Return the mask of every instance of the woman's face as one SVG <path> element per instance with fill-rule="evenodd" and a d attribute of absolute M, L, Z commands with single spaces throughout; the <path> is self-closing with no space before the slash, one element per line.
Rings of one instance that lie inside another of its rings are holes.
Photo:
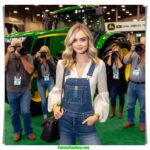
<path fill-rule="evenodd" d="M 88 45 L 89 40 L 87 36 L 85 35 L 83 31 L 78 31 L 75 36 L 75 38 L 72 44 L 72 47 L 74 51 L 78 54 L 82 54 L 86 52 L 88 48 L 89 44 Z"/>

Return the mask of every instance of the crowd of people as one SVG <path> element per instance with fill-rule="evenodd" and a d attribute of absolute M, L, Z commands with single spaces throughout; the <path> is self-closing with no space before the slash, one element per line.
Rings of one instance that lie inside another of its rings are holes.
<path fill-rule="evenodd" d="M 24 127 L 24 132 L 29 140 L 35 140 L 36 138 L 32 128 L 30 107 L 31 99 L 31 76 L 33 72 L 37 71 L 37 85 L 41 100 L 41 106 L 43 114 L 43 120 L 41 121 L 42 125 L 48 117 L 48 112 L 53 112 L 55 118 L 59 120 L 60 145 L 72 145 L 76 144 L 76 138 L 78 138 L 81 145 L 97 145 L 101 144 L 99 137 L 96 131 L 95 124 L 97 122 L 105 122 L 109 116 L 112 120 L 115 116 L 117 95 L 119 98 L 119 110 L 118 117 L 120 120 L 123 116 L 123 112 L 125 101 L 125 93 L 127 93 L 127 117 L 127 121 L 123 127 L 128 128 L 133 126 L 135 121 L 134 114 L 136 107 L 136 101 L 138 100 L 140 107 L 140 111 L 139 120 L 140 124 L 139 128 L 143 133 L 145 130 L 145 37 L 142 37 L 140 43 L 136 45 L 133 44 L 130 51 L 124 56 L 119 42 L 112 43 L 106 64 L 102 59 L 98 58 L 96 49 L 94 46 L 94 40 L 90 31 L 85 24 L 77 23 L 69 29 L 65 42 L 65 49 L 62 54 L 62 59 L 58 61 L 56 65 L 50 53 L 50 49 L 44 45 L 40 48 L 38 52 L 33 56 L 27 53 L 20 40 L 16 39 L 11 41 L 10 45 L 7 48 L 5 56 L 6 84 L 7 96 L 11 112 L 11 120 L 14 132 L 13 141 L 18 141 L 22 139 L 23 130 L 20 119 L 22 116 Z M 125 70 L 126 64 L 131 64 L 130 76 L 129 76 L 128 83 L 125 78 Z M 46 91 L 48 91 L 48 99 L 46 96 Z M 111 110 L 109 107 L 111 104 Z"/>

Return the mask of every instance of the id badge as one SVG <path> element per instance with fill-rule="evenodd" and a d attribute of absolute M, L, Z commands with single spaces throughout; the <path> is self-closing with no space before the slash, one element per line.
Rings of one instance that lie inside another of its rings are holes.
<path fill-rule="evenodd" d="M 113 74 L 113 79 L 119 79 L 119 71 L 114 71 Z"/>
<path fill-rule="evenodd" d="M 135 68 L 133 71 L 133 75 L 135 76 L 139 76 L 140 72 L 140 69 L 139 68 Z"/>
<path fill-rule="evenodd" d="M 45 75 L 44 76 L 44 81 L 49 81 L 49 74 Z"/>
<path fill-rule="evenodd" d="M 21 84 L 21 75 L 20 77 L 14 76 L 14 86 L 20 86 Z"/>

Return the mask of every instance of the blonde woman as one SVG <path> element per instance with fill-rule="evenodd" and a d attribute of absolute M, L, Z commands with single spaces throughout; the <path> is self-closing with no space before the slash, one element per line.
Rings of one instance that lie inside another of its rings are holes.
<path fill-rule="evenodd" d="M 41 105 L 43 114 L 43 118 L 42 125 L 47 118 L 47 112 L 48 114 L 47 106 L 46 91 L 47 89 L 49 93 L 51 91 L 54 85 L 56 69 L 52 56 L 50 55 L 50 51 L 48 47 L 46 46 L 42 46 L 38 52 L 36 53 L 34 61 L 35 69 L 36 70 L 37 70 L 38 77 L 37 78 L 37 82 L 38 90 L 40 94 L 41 98 Z"/>
<path fill-rule="evenodd" d="M 109 56 L 106 67 L 107 69 L 108 88 L 109 90 L 111 102 L 111 109 L 110 118 L 113 118 L 115 116 L 116 100 L 118 94 L 119 96 L 119 112 L 118 117 L 120 120 L 123 116 L 123 109 L 125 100 L 124 95 L 124 94 L 126 90 L 125 70 L 125 64 L 123 62 L 123 55 L 122 50 L 119 45 L 119 43 L 114 43 L 113 42 L 111 51 L 109 52 Z"/>
<path fill-rule="evenodd" d="M 50 92 L 48 102 L 48 109 L 51 113 L 52 110 L 56 119 L 60 119 L 59 120 L 60 144 L 65 145 L 76 145 L 76 138 L 79 138 L 80 144 L 83 145 L 96 145 L 100 144 L 100 140 L 98 136 L 96 131 L 95 124 L 98 121 L 103 122 L 107 119 L 109 108 L 109 97 L 107 89 L 106 76 L 106 71 L 104 62 L 97 57 L 96 50 L 93 45 L 93 39 L 92 35 L 89 30 L 85 25 L 80 23 L 76 23 L 75 25 L 71 27 L 69 31 L 65 40 L 65 44 L 66 48 L 62 55 L 63 60 L 59 60 L 56 71 L 56 84 L 52 91 Z M 64 67 L 65 69 L 65 79 L 63 87 L 63 97 L 61 101 L 62 86 Z M 94 100 L 94 94 L 96 89 L 96 85 L 98 89 L 98 93 Z M 62 104 L 62 108 L 60 111 L 60 104 Z"/>

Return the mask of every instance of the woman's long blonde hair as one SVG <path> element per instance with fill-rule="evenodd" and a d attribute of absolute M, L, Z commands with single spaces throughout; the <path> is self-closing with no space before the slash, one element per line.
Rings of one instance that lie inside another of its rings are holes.
<path fill-rule="evenodd" d="M 93 36 L 92 35 L 90 31 L 86 26 L 87 25 L 85 25 L 81 23 L 77 23 L 71 27 L 68 33 L 64 42 L 65 46 L 66 46 L 65 50 L 62 55 L 64 65 L 66 66 L 64 67 L 71 68 L 72 66 L 75 62 L 75 52 L 72 47 L 72 44 L 75 38 L 77 32 L 81 31 L 88 37 L 89 43 L 88 41 L 89 47 L 87 51 L 87 53 L 91 60 L 97 65 L 99 62 L 99 58 L 97 56 L 97 51 L 93 44 L 94 44 Z"/>
<path fill-rule="evenodd" d="M 39 51 L 40 52 L 47 52 L 46 59 L 46 60 L 50 60 L 52 56 L 51 57 L 50 48 L 49 50 L 48 46 L 45 46 L 45 45 L 41 47 Z"/>
<path fill-rule="evenodd" d="M 119 44 L 115 43 L 112 47 L 112 50 L 118 49 L 120 60 L 123 60 L 123 53 L 121 47 L 120 48 Z"/>

